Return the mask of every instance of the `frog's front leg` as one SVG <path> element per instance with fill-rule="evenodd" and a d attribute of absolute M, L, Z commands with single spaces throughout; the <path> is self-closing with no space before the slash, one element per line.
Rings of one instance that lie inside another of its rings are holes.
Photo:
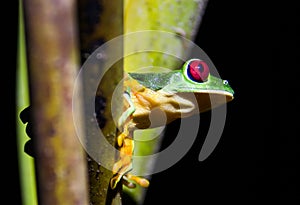
<path fill-rule="evenodd" d="M 128 174 L 128 172 L 132 170 L 132 156 L 134 149 L 133 132 L 135 128 L 135 125 L 130 117 L 135 110 L 133 102 L 131 100 L 130 93 L 125 91 L 124 97 L 129 104 L 129 108 L 122 114 L 118 121 L 118 127 L 123 127 L 122 132 L 117 138 L 117 142 L 119 147 L 120 156 L 120 160 L 114 164 L 113 169 L 114 177 L 111 179 L 110 184 L 111 188 L 113 189 L 117 186 L 118 182 L 122 181 L 124 185 L 128 186 L 129 188 L 133 188 L 136 186 L 132 183 L 131 183 L 126 179 L 132 180 L 144 187 L 148 187 L 149 181 L 146 179 Z"/>
<path fill-rule="evenodd" d="M 125 139 L 125 137 L 129 136 L 131 131 L 133 132 L 134 127 L 135 126 L 127 121 L 130 120 L 131 115 L 134 113 L 135 109 L 134 105 L 131 99 L 130 92 L 129 90 L 128 90 L 124 92 L 123 96 L 129 104 L 129 108 L 125 111 L 122 114 L 118 120 L 118 128 L 119 128 L 123 127 L 122 132 L 119 136 L 118 134 L 117 140 L 118 146 L 121 147 L 124 139 Z"/>

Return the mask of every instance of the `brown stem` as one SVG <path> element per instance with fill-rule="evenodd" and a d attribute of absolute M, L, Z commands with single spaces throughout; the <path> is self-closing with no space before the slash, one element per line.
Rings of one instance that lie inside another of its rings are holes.
<path fill-rule="evenodd" d="M 84 205 L 88 204 L 86 176 L 86 163 L 83 150 L 77 138 L 73 123 L 72 112 L 72 93 L 77 70 L 79 66 L 78 62 L 77 30 L 75 26 L 75 1 L 71 0 L 46 0 L 42 1 L 38 0 L 25 0 L 24 3 L 27 34 L 27 41 L 31 98 L 33 113 L 34 134 L 36 138 L 35 144 L 39 203 L 45 205 L 61 204 L 64 205 L 72 205 L 76 204 Z"/>
<path fill-rule="evenodd" d="M 104 0 L 79 0 L 79 10 L 78 8 L 81 52 L 82 64 L 86 61 L 88 56 L 94 52 L 101 45 L 118 36 L 123 34 L 123 0 L 112 0 L 108 1 Z M 106 139 L 111 145 L 115 146 L 116 133 L 117 129 L 111 115 L 111 107 L 112 95 L 115 91 L 116 85 L 121 81 L 123 74 L 123 64 L 122 60 L 112 66 L 105 75 L 100 85 L 96 94 L 91 91 L 88 86 L 83 85 L 84 93 L 84 99 L 96 99 L 96 114 L 99 126 Z M 110 205 L 112 204 L 121 205 L 121 197 L 120 195 L 122 186 L 120 186 L 115 190 L 110 190 L 109 185 L 110 180 L 114 174 L 110 170 L 103 167 L 90 156 L 89 157 L 88 168 L 90 203 L 94 205 Z M 105 161 L 104 163 L 112 166 L 115 162 L 115 158 L 104 150 L 100 150 Z M 99 70 L 99 65 L 96 64 L 91 67 L 91 75 L 86 78 L 89 81 L 97 80 L 93 74 L 93 69 Z M 123 52 L 122 45 L 119 49 L 112 51 L 106 51 L 105 56 L 111 56 L 118 52 Z M 120 102 L 118 106 L 122 107 L 122 102 Z M 101 135 L 96 133 L 96 138 Z M 122 93 L 118 93 L 121 99 Z"/>

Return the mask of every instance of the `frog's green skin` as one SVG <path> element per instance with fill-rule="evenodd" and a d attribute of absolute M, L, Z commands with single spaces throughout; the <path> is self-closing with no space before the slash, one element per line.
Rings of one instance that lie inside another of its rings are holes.
<path fill-rule="evenodd" d="M 176 119 L 190 116 L 197 113 L 206 111 L 230 101 L 233 99 L 234 92 L 226 80 L 220 79 L 209 74 L 206 81 L 200 83 L 192 81 L 187 74 L 187 67 L 190 62 L 196 59 L 191 59 L 184 64 L 181 70 L 176 70 L 166 73 L 129 73 L 124 83 L 124 88 L 126 91 L 124 94 L 125 104 L 129 105 L 119 119 L 118 126 L 122 129 L 122 133 L 119 135 L 117 140 L 120 147 L 120 160 L 114 164 L 113 172 L 116 173 L 111 182 L 111 187 L 115 188 L 117 183 L 123 178 L 128 178 L 135 181 L 142 186 L 147 187 L 149 183 L 146 179 L 141 178 L 127 174 L 131 169 L 131 157 L 134 147 L 133 132 L 136 128 L 143 129 L 165 125 Z M 161 117 L 164 112 L 165 118 Z M 129 188 L 133 185 L 129 183 Z"/>

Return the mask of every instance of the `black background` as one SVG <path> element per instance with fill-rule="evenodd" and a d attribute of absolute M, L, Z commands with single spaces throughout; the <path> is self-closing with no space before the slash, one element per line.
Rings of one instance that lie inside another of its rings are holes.
<path fill-rule="evenodd" d="M 274 1 L 234 1 L 210 0 L 202 20 L 196 42 L 209 56 L 217 68 L 222 78 L 227 79 L 236 92 L 234 100 L 227 105 L 227 119 L 222 138 L 213 153 L 203 162 L 198 161 L 199 152 L 205 136 L 199 136 L 191 149 L 184 158 L 175 165 L 167 170 L 152 176 L 151 185 L 148 190 L 145 204 L 176 204 L 180 202 L 194 204 L 217 204 L 221 203 L 240 204 L 252 204 L 278 202 L 282 204 L 294 204 L 299 203 L 299 190 L 296 190 L 296 163 L 299 163 L 299 143 L 292 128 L 297 126 L 297 116 L 294 111 L 300 101 L 296 97 L 296 87 L 292 83 L 297 81 L 296 69 L 299 68 L 299 45 L 294 39 L 300 35 L 295 28 L 299 28 L 297 7 L 286 1 L 278 3 Z M 8 49 L 3 48 L 4 54 L 9 54 L 8 58 L 4 58 L 7 66 L 2 65 L 6 71 L 1 88 L 6 97 L 2 99 L 3 117 L 2 129 L 8 131 L 2 138 L 2 180 L 7 179 L 7 183 L 2 184 L 5 191 L 2 200 L 7 201 L 11 204 L 21 204 L 18 171 L 15 122 L 15 78 L 16 58 L 9 50 L 16 46 L 18 18 L 14 18 L 16 23 L 11 25 L 12 30 L 8 26 L 3 34 L 9 34 L 2 39 L 12 39 L 8 43 Z M 17 7 L 11 10 L 10 15 L 17 17 Z M 286 122 L 291 128 L 283 129 L 280 125 Z M 165 138 L 164 147 L 170 143 L 173 139 Z M 176 127 L 176 122 L 169 125 L 169 131 Z M 203 114 L 201 120 L 209 119 L 209 114 Z M 295 119 L 290 118 L 286 114 L 293 114 Z M 203 129 L 207 127 L 204 122 Z M 8 31 L 12 31 L 12 36 Z"/>
<path fill-rule="evenodd" d="M 242 1 L 221 1 L 211 0 L 208 4 L 199 31 L 196 42 L 208 55 L 215 65 L 223 79 L 227 79 L 235 91 L 235 99 L 227 105 L 227 119 L 224 131 L 220 141 L 213 153 L 203 162 L 198 161 L 199 152 L 205 136 L 199 135 L 192 148 L 182 160 L 168 170 L 153 176 L 146 200 L 146 204 L 162 204 L 162 198 L 169 204 L 177 204 L 181 201 L 185 204 L 252 204 L 269 203 L 273 200 L 278 201 L 281 193 L 284 200 L 288 200 L 290 205 L 297 193 L 289 187 L 291 180 L 284 185 L 281 178 L 279 158 L 279 147 L 273 147 L 275 139 L 272 132 L 272 120 L 279 119 L 272 95 L 275 90 L 274 84 L 276 76 L 275 70 L 279 46 L 276 41 L 274 30 L 274 24 L 279 24 L 271 13 L 275 13 L 273 5 Z M 206 129 L 208 125 L 204 123 L 209 121 L 209 113 L 201 114 L 201 128 Z M 177 125 L 170 124 L 170 130 L 174 129 Z M 164 143 L 169 144 L 172 139 L 167 139 Z M 296 172 L 290 172 L 289 178 Z"/>

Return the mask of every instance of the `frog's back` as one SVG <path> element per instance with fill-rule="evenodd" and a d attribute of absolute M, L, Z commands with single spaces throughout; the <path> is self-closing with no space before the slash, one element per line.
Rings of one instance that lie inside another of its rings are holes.
<path fill-rule="evenodd" d="M 179 71 L 170 71 L 172 72 L 162 73 L 128 73 L 130 77 L 137 81 L 142 85 L 152 90 L 156 91 L 161 89 L 170 83 L 170 80 L 173 75 Z"/>

